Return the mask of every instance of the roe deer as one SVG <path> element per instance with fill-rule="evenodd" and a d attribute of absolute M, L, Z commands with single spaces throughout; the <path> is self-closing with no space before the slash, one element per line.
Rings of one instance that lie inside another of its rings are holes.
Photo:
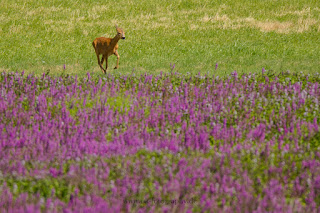
<path fill-rule="evenodd" d="M 119 66 L 119 62 L 120 56 L 117 51 L 118 47 L 118 41 L 121 39 L 125 39 L 125 32 L 120 28 L 116 25 L 115 25 L 117 33 L 115 37 L 114 38 L 110 38 L 100 37 L 95 39 L 92 44 L 95 50 L 96 55 L 98 60 L 98 64 L 105 74 L 108 67 L 108 57 L 113 54 L 117 56 L 117 63 L 115 68 L 113 69 L 117 69 Z M 106 69 L 104 69 L 102 65 L 103 65 L 104 59 L 106 62 Z M 101 62 L 99 56 L 100 55 L 101 55 L 102 54 Z"/>

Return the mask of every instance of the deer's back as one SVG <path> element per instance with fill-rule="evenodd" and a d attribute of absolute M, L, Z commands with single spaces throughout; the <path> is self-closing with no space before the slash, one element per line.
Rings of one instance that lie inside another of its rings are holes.
<path fill-rule="evenodd" d="M 109 48 L 112 38 L 98 37 L 100 38 L 96 38 L 93 42 L 94 43 L 92 43 L 96 51 L 100 54 L 104 54 L 109 50 L 110 52 Z"/>

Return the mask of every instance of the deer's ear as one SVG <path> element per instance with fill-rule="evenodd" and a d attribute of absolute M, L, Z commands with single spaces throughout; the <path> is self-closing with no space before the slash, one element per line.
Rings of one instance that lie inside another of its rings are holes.
<path fill-rule="evenodd" d="M 115 28 L 118 28 L 117 24 L 115 24 Z"/>

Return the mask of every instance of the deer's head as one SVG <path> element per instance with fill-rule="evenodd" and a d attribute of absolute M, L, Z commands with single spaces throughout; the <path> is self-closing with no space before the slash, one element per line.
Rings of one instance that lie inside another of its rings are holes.
<path fill-rule="evenodd" d="M 117 33 L 117 34 L 121 39 L 125 39 L 125 33 L 123 29 L 118 27 L 116 24 L 115 26 Z"/>

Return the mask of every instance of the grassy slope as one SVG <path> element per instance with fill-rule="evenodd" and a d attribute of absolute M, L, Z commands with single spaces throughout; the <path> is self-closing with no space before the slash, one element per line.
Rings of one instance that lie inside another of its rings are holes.
<path fill-rule="evenodd" d="M 170 70 L 170 63 L 176 63 L 175 70 L 182 72 L 214 72 L 215 63 L 219 63 L 217 74 L 229 73 L 234 70 L 249 72 L 259 71 L 263 67 L 277 71 L 288 70 L 310 72 L 318 72 L 320 53 L 319 43 L 320 25 L 320 3 L 314 0 L 293 1 L 289 0 L 274 1 L 268 0 L 251 1 L 241 0 L 220 1 L 202 0 L 171 0 L 164 1 L 148 0 L 136 1 L 130 0 L 104 1 L 71 1 L 53 0 L 49 1 L 19 0 L 13 2 L 9 0 L 2 0 L 0 10 L 0 71 L 7 70 L 15 70 L 39 73 L 50 69 L 52 73 L 60 73 L 66 63 L 66 73 L 82 75 L 90 70 L 101 75 L 91 43 L 95 37 L 104 36 L 112 37 L 116 34 L 113 25 L 116 23 L 126 30 L 126 40 L 120 40 L 120 68 L 117 72 L 125 73 L 134 70 L 138 72 L 157 72 Z M 110 68 L 114 66 L 116 58 L 111 56 L 109 64 Z"/>

